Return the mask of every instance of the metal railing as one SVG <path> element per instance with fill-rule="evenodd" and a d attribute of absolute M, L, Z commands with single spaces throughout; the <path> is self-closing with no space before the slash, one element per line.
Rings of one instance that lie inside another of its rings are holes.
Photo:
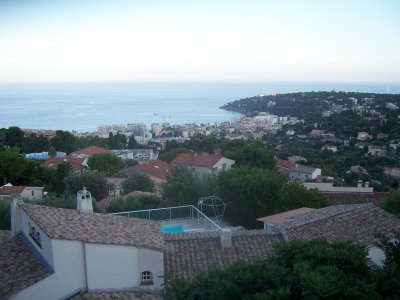
<path fill-rule="evenodd" d="M 145 219 L 157 221 L 161 222 L 163 221 L 182 220 L 184 219 L 197 220 L 197 222 L 202 229 L 207 230 L 220 230 L 221 227 L 195 207 L 192 205 L 187 205 L 185 206 L 178 206 L 172 207 L 151 209 L 145 210 L 130 211 L 124 212 L 112 213 L 113 215 Z"/>

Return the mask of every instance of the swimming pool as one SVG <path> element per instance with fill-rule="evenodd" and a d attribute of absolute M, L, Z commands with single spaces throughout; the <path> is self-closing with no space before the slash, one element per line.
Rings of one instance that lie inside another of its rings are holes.
<path fill-rule="evenodd" d="M 169 225 L 163 226 L 163 232 L 164 234 L 169 233 L 180 233 L 184 232 L 184 227 L 182 225 L 176 224 L 178 225 Z"/>

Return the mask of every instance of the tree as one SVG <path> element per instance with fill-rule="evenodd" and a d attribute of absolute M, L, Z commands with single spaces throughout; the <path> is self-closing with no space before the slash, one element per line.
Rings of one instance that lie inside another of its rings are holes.
<path fill-rule="evenodd" d="M 101 154 L 96 154 L 88 158 L 88 165 L 91 170 L 96 170 L 100 172 L 103 172 L 108 176 L 113 174 L 124 167 L 124 164 L 121 158 L 115 156 L 111 154 L 105 153 L 99 153 Z"/>
<path fill-rule="evenodd" d="M 314 240 L 310 241 L 293 241 L 286 244 L 280 244 L 276 246 L 276 255 L 270 259 L 252 264 L 239 262 L 224 270 L 211 269 L 198 275 L 191 282 L 167 277 L 167 288 L 166 299 L 173 299 L 302 299 L 380 299 L 376 287 L 377 278 L 373 270 L 368 267 L 366 257 L 367 251 L 362 247 L 349 243 L 329 243 L 323 240 Z"/>
<path fill-rule="evenodd" d="M 172 169 L 171 176 L 168 177 L 166 182 L 161 186 L 164 205 L 168 206 L 191 205 L 196 205 L 199 198 L 207 196 L 216 195 L 218 190 L 217 181 L 217 177 L 214 175 L 197 175 L 191 172 L 184 166 L 178 166 Z"/>
<path fill-rule="evenodd" d="M 141 173 L 137 173 L 130 177 L 122 183 L 122 187 L 125 194 L 126 194 L 133 191 L 141 191 L 154 192 L 154 184 L 150 178 L 145 174 Z"/>
<path fill-rule="evenodd" d="M 151 196 L 142 195 L 138 196 L 132 197 L 131 196 L 124 199 L 121 197 L 117 197 L 113 198 L 107 209 L 107 212 L 111 213 L 127 211 L 131 211 L 148 209 L 157 208 L 160 203 L 160 199 L 155 196 Z"/>
<path fill-rule="evenodd" d="M 283 185 L 281 193 L 281 211 L 285 211 L 299 208 L 304 207 L 315 208 L 319 208 L 330 205 L 329 203 L 322 193 L 315 189 L 308 190 L 301 184 L 293 182 L 288 182 Z"/>
<path fill-rule="evenodd" d="M 22 148 L 22 144 L 24 139 L 24 132 L 18 127 L 9 127 L 7 131 L 6 132 L 6 144 L 10 147 L 15 147 Z"/>
<path fill-rule="evenodd" d="M 283 182 L 279 175 L 271 171 L 253 167 L 238 167 L 221 173 L 218 178 L 218 183 L 221 199 L 228 204 L 225 215 L 227 221 L 234 225 L 239 225 L 248 228 L 258 228 L 262 225 L 256 219 L 263 216 L 277 212 L 280 208 L 279 198 L 281 189 Z"/>
<path fill-rule="evenodd" d="M 129 137 L 128 146 L 127 144 L 127 149 L 136 149 L 138 148 L 138 144 L 133 134 Z"/>
<path fill-rule="evenodd" d="M 235 164 L 238 166 L 252 166 L 256 167 L 269 169 L 273 169 L 275 165 L 275 161 L 274 156 L 272 152 L 266 149 L 263 143 L 259 141 L 256 141 L 252 143 L 241 147 L 231 149 L 224 152 L 224 155 L 228 158 L 235 160 Z"/>
<path fill-rule="evenodd" d="M 68 154 L 75 150 L 76 150 L 76 140 L 74 136 L 69 132 L 67 131 L 57 130 L 56 132 L 56 136 L 51 139 L 51 145 L 58 151 L 62 151 L 67 153 Z"/>
<path fill-rule="evenodd" d="M 70 166 L 69 162 L 62 162 L 57 165 L 57 167 L 54 179 L 54 190 L 59 194 L 65 193 L 64 192 L 66 187 L 65 183 L 65 179 L 69 174 L 71 170 L 71 166 Z"/>
<path fill-rule="evenodd" d="M 380 204 L 381 208 L 387 211 L 388 212 L 398 216 L 400 216 L 400 191 L 395 191 L 397 192 L 394 192 L 385 200 Z"/>
<path fill-rule="evenodd" d="M 66 186 L 66 190 L 68 194 L 77 195 L 75 194 L 85 186 L 89 192 L 91 192 L 93 199 L 99 200 L 105 198 L 108 194 L 107 185 L 104 174 L 92 171 L 87 171 L 80 174 L 71 174 L 66 177 L 65 182 Z"/>
<path fill-rule="evenodd" d="M 10 205 L 5 201 L 0 201 L 0 230 L 10 230 L 11 224 Z"/>
<path fill-rule="evenodd" d="M 57 153 L 56 149 L 52 146 L 51 146 L 48 151 L 49 156 L 51 157 L 55 157 L 57 154 Z"/>
<path fill-rule="evenodd" d="M 184 148 L 174 148 L 176 149 L 172 149 L 159 155 L 159 159 L 169 163 L 176 158 L 179 154 L 184 153 L 190 153 L 190 151 Z"/>
<path fill-rule="evenodd" d="M 26 159 L 19 155 L 17 149 L 7 149 L 9 150 L 0 151 L 0 178 L 2 178 L 3 184 L 7 184 L 8 181 L 12 181 L 16 180 L 19 176 L 27 167 L 27 163 Z"/>
<path fill-rule="evenodd" d="M 380 234 L 377 235 L 377 239 L 376 246 L 383 250 L 386 258 L 385 260 L 383 269 L 379 270 L 379 279 L 378 288 L 381 295 L 386 299 L 398 299 L 400 295 L 400 280 L 399 282 L 400 274 L 400 232 L 397 232 L 392 239 L 387 236 Z"/>

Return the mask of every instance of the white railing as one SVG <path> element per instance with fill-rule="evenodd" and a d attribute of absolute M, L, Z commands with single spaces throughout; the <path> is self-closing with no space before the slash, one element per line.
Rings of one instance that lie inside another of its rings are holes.
<path fill-rule="evenodd" d="M 185 206 L 178 206 L 172 207 L 151 209 L 145 210 L 130 211 L 124 212 L 112 213 L 113 215 L 137 218 L 147 219 L 161 222 L 164 221 L 180 220 L 185 219 L 196 220 L 197 218 L 197 223 L 205 230 L 219 230 L 222 228 L 195 207 L 192 205 L 187 205 Z"/>

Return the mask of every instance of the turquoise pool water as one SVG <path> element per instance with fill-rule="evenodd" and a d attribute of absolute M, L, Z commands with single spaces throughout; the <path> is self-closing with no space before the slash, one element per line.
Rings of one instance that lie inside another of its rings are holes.
<path fill-rule="evenodd" d="M 180 233 L 184 232 L 184 227 L 181 225 L 168 225 L 163 227 L 163 232 L 164 234 L 169 233 Z"/>

